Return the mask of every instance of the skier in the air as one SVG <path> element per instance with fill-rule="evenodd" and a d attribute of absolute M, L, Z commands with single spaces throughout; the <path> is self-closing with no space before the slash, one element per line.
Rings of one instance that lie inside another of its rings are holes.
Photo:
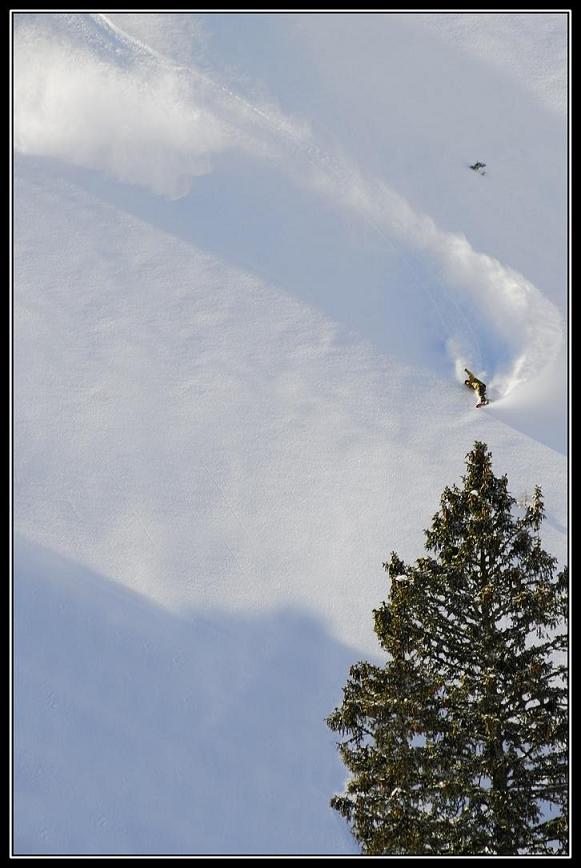
<path fill-rule="evenodd" d="M 479 161 L 478 161 L 471 165 L 470 164 L 470 168 L 475 171 L 479 171 L 481 175 L 482 174 L 485 174 L 484 168 L 485 170 L 486 166 L 487 165 Z"/>
<path fill-rule="evenodd" d="M 486 396 L 486 385 L 475 376 L 472 372 L 465 368 L 465 370 L 469 377 L 465 381 L 466 386 L 476 391 L 479 400 L 475 407 L 486 406 L 489 402 Z"/>

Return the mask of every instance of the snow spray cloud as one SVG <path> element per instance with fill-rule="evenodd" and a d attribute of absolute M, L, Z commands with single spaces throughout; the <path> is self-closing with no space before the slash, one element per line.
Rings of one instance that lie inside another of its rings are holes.
<path fill-rule="evenodd" d="M 468 302 L 478 316 L 478 330 L 486 329 L 503 348 L 501 355 L 508 359 L 491 370 L 479 372 L 486 377 L 495 397 L 503 397 L 521 383 L 536 378 L 544 367 L 555 359 L 562 345 L 564 330 L 559 310 L 523 275 L 492 257 L 474 250 L 463 235 L 442 231 L 428 215 L 415 211 L 404 198 L 378 179 L 368 180 L 346 163 L 334 163 L 312 174 L 312 183 L 325 195 L 335 200 L 338 205 L 356 212 L 380 234 L 396 238 L 402 243 L 425 254 L 434 261 L 450 290 L 446 308 L 457 307 L 459 318 L 450 319 L 434 293 L 430 299 L 447 335 L 447 349 L 455 368 L 458 379 L 465 379 L 464 367 L 474 362 L 475 327 L 458 306 L 458 302 Z"/>
<path fill-rule="evenodd" d="M 124 16 L 92 15 L 51 16 L 52 32 L 47 32 L 46 16 L 37 16 L 30 25 L 17 27 L 15 38 L 14 132 L 16 149 L 22 153 L 57 157 L 73 164 L 103 170 L 121 181 L 143 185 L 160 194 L 174 198 L 188 193 L 194 176 L 211 171 L 213 157 L 231 149 L 274 162 L 298 182 L 365 220 L 376 231 L 432 258 L 449 289 L 448 297 L 441 299 L 442 287 L 430 298 L 446 336 L 448 352 L 460 378 L 465 366 L 474 366 L 474 347 L 481 329 L 502 348 L 487 370 L 479 370 L 496 397 L 506 396 L 519 383 L 534 379 L 560 352 L 564 330 L 559 312 L 527 278 L 490 256 L 475 251 L 464 236 L 441 230 L 428 215 L 415 211 L 407 201 L 382 181 L 363 177 L 345 157 L 333 157 L 319 148 L 306 125 L 288 117 L 274 107 L 253 104 L 191 64 L 181 65 L 175 61 L 181 52 L 172 32 L 160 32 L 157 43 L 170 57 L 144 42 L 143 27 L 131 18 L 133 35 L 120 28 Z M 462 311 L 462 303 L 468 303 L 478 318 L 477 328 Z M 148 21 L 145 33 L 150 39 L 153 25 Z M 451 318 L 449 312 L 454 306 L 460 316 Z M 65 24 L 54 33 L 54 21 Z"/>
<path fill-rule="evenodd" d="M 20 34 L 15 41 L 14 136 L 16 150 L 24 154 L 55 157 L 82 167 L 102 170 L 119 180 L 151 187 L 154 192 L 175 197 L 187 191 L 187 178 L 209 171 L 209 156 L 228 147 L 229 131 L 200 106 L 194 106 L 178 80 L 157 71 L 154 78 L 146 67 L 126 70 L 103 63 L 100 59 L 64 40 L 50 41 L 43 33 L 29 31 Z"/>
<path fill-rule="evenodd" d="M 270 127 L 265 136 L 265 115 L 247 106 L 192 67 L 182 67 L 117 28 L 103 16 L 64 16 L 52 21 L 41 15 L 16 27 L 14 55 L 14 140 L 17 153 L 57 158 L 81 167 L 100 170 L 123 182 L 145 186 L 159 194 L 175 199 L 189 192 L 193 177 L 211 172 L 213 157 L 228 150 L 239 150 L 263 159 L 277 158 L 277 148 Z"/>

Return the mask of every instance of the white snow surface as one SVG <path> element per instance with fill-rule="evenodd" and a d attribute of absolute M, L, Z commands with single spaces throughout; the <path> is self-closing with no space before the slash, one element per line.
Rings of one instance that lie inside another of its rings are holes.
<path fill-rule="evenodd" d="M 485 440 L 516 498 L 541 484 L 547 512 L 542 541 L 563 564 L 567 559 L 567 215 L 566 16 L 562 14 L 131 14 L 16 13 L 14 44 L 14 850 L 16 854 L 341 854 L 358 852 L 344 824 L 327 803 L 346 777 L 323 719 L 339 701 L 350 663 L 378 656 L 371 615 L 389 591 L 381 564 L 394 549 L 408 562 L 422 555 L 424 536 L 444 486 L 459 481 L 474 440 Z M 480 411 L 463 383 L 465 365 L 488 383 L 491 405 Z M 488 163 L 484 177 L 467 168 L 475 159 Z"/>

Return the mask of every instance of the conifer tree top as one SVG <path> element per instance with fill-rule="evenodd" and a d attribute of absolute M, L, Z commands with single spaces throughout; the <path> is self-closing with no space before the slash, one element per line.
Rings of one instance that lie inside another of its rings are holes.
<path fill-rule="evenodd" d="M 390 578 L 388 600 L 374 611 L 375 631 L 387 659 L 383 667 L 361 662 L 351 669 L 342 704 L 327 718 L 329 727 L 343 736 L 338 749 L 352 775 L 343 794 L 334 797 L 332 804 L 349 822 L 366 855 L 483 855 L 564 854 L 568 844 L 567 711 L 567 568 L 555 575 L 556 559 L 542 549 L 539 533 L 544 513 L 541 489 L 537 486 L 522 515 L 513 509 L 517 501 L 509 493 L 507 475 L 495 477 L 487 444 L 477 441 L 467 456 L 462 485 L 446 486 L 426 537 L 426 554 L 407 566 L 394 551 L 384 566 Z M 553 813 L 551 820 L 545 815 L 549 804 Z"/>

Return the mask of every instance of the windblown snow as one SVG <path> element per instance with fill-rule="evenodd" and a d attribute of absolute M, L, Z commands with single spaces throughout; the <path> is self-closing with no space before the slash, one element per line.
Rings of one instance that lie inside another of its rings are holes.
<path fill-rule="evenodd" d="M 346 829 L 327 804 L 344 776 L 324 718 L 338 701 L 350 663 L 376 654 L 371 612 L 387 594 L 382 563 L 393 548 L 407 561 L 422 555 L 423 537 L 444 486 L 458 480 L 474 439 L 485 440 L 516 497 L 541 484 L 546 503 L 545 546 L 566 562 L 566 213 L 565 14 L 528 15 L 523 37 L 516 14 L 490 14 L 477 39 L 471 16 L 408 15 L 16 13 L 14 17 L 14 664 L 14 847 L 17 854 L 344 854 L 356 851 Z M 510 57 L 521 51 L 524 68 L 540 50 L 547 80 L 526 85 Z M 463 383 L 465 366 L 487 383 L 491 404 L 480 411 Z M 485 177 L 467 169 L 476 158 L 488 163 Z"/>

